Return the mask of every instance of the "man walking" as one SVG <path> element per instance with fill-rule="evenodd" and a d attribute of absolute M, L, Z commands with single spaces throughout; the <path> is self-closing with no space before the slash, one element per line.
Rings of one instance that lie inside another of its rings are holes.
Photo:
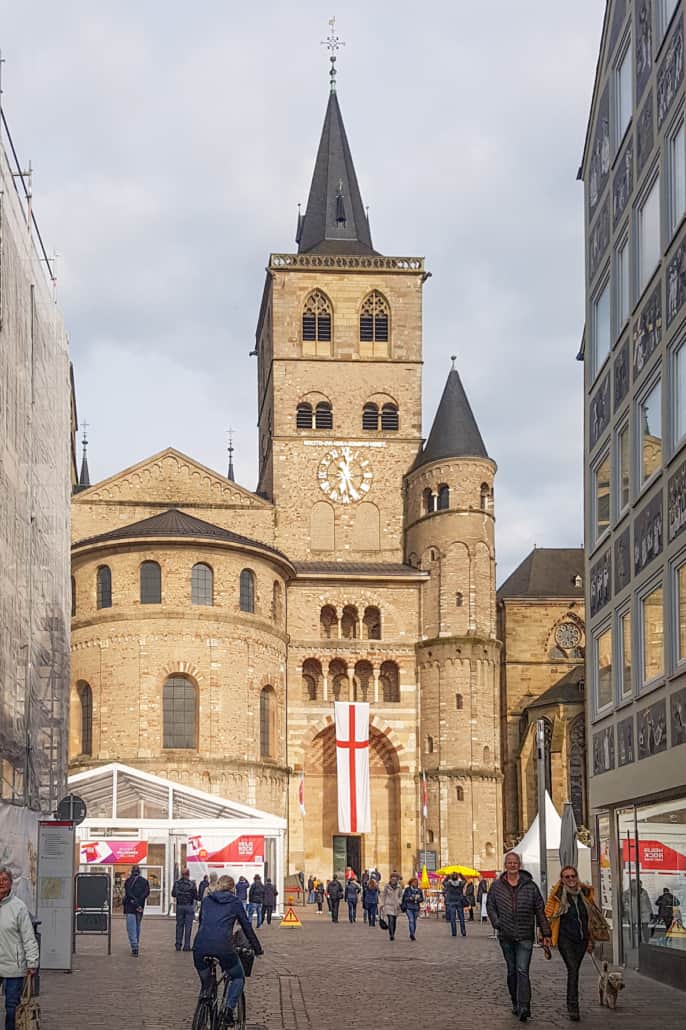
<path fill-rule="evenodd" d="M 181 871 L 181 876 L 174 884 L 172 891 L 172 897 L 176 899 L 176 938 L 175 945 L 176 951 L 180 951 L 183 946 L 183 951 L 191 951 L 190 941 L 195 909 L 195 903 L 198 898 L 198 893 L 195 882 L 190 879 L 188 868 L 184 867 Z"/>
<path fill-rule="evenodd" d="M 15 1016 L 20 1000 L 26 976 L 33 976 L 38 965 L 39 951 L 29 912 L 24 902 L 12 893 L 13 875 L 9 867 L 0 866 L 0 977 L 4 982 L 5 1004 L 5 1030 L 15 1030 Z"/>
<path fill-rule="evenodd" d="M 137 864 L 131 868 L 131 873 L 124 884 L 124 894 L 123 909 L 126 920 L 127 933 L 131 949 L 131 953 L 134 957 L 138 957 L 139 949 L 141 923 L 143 918 L 145 903 L 150 891 L 148 880 L 140 875 L 140 868 Z"/>
<path fill-rule="evenodd" d="M 448 876 L 444 882 L 443 887 L 446 909 L 446 916 L 450 923 L 452 937 L 457 936 L 456 916 L 459 920 L 461 936 L 466 937 L 464 912 L 466 901 L 464 893 L 464 885 L 465 881 L 460 878 L 458 874 L 454 873 Z"/>
<path fill-rule="evenodd" d="M 237 897 L 242 904 L 246 913 L 248 912 L 248 898 L 249 882 L 245 876 L 241 875 L 238 880 L 235 886 L 235 892 Z"/>
<path fill-rule="evenodd" d="M 333 923 L 338 923 L 338 915 L 340 902 L 343 896 L 343 889 L 335 873 L 332 879 L 327 886 L 327 894 Z"/>
<path fill-rule="evenodd" d="M 539 890 L 529 873 L 521 869 L 521 859 L 517 853 L 510 851 L 505 857 L 505 871 L 494 883 L 487 895 L 487 909 L 489 918 L 499 937 L 499 941 L 507 966 L 507 984 L 512 1003 L 512 1010 L 522 1023 L 531 1017 L 531 990 L 529 971 L 534 943 L 535 925 L 541 930 L 544 946 L 551 947 L 551 927 L 545 914 L 543 899 Z"/>
<path fill-rule="evenodd" d="M 353 878 L 347 881 L 345 889 L 345 896 L 348 906 L 349 923 L 356 923 L 357 906 L 361 890 L 360 884 Z"/>
<path fill-rule="evenodd" d="M 262 925 L 263 919 L 264 893 L 264 885 L 259 874 L 255 874 L 254 878 L 249 890 L 248 897 L 248 916 L 251 921 L 254 913 L 256 916 L 256 925 L 258 928 Z"/>
<path fill-rule="evenodd" d="M 263 907 L 263 922 L 266 920 L 267 925 L 271 925 L 272 917 L 276 904 L 276 898 L 279 892 L 268 876 L 264 884 Z"/>

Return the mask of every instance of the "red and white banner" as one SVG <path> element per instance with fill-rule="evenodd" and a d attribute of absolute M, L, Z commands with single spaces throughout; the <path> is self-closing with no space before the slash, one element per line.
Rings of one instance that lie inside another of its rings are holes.
<path fill-rule="evenodd" d="M 243 835 L 229 839 L 224 836 L 216 836 L 209 834 L 189 835 L 187 845 L 187 863 L 197 862 L 213 864 L 229 864 L 233 863 L 248 864 L 264 864 L 265 839 L 263 835 Z"/>
<path fill-rule="evenodd" d="M 299 784 L 299 805 L 300 811 L 303 817 L 306 815 L 305 803 L 304 790 L 304 768 L 301 773 Z"/>
<path fill-rule="evenodd" d="M 107 865 L 122 864 L 141 864 L 147 862 L 148 848 L 148 843 L 144 841 L 133 840 L 127 841 L 109 840 L 82 841 L 79 846 L 80 852 L 80 864 L 103 864 Z"/>
<path fill-rule="evenodd" d="M 335 702 L 335 716 L 338 790 L 338 825 L 340 833 L 367 833 L 371 831 L 369 764 L 369 703 Z"/>

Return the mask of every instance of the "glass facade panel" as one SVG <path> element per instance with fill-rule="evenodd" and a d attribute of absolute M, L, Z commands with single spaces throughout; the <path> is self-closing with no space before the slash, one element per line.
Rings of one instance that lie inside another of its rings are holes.
<path fill-rule="evenodd" d="M 666 33 L 669 23 L 678 3 L 678 0 L 657 0 L 658 14 L 658 38 L 661 39 Z"/>
<path fill-rule="evenodd" d="M 621 142 L 632 116 L 632 50 L 629 46 L 617 70 L 616 86 L 617 128 L 617 145 Z"/>
<path fill-rule="evenodd" d="M 596 658 L 596 709 L 600 710 L 612 703 L 612 635 L 609 628 L 597 637 L 595 642 Z"/>
<path fill-rule="evenodd" d="M 608 452 L 593 472 L 594 486 L 594 539 L 597 540 L 609 526 L 610 520 L 610 457 Z"/>
<path fill-rule="evenodd" d="M 594 346 L 593 355 L 593 374 L 597 373 L 609 354 L 611 345 L 610 306 L 610 293 L 608 283 L 597 298 L 594 304 L 593 331 L 593 342 Z"/>
<path fill-rule="evenodd" d="M 639 279 L 639 293 L 642 293 L 657 265 L 660 254 L 660 189 L 658 176 L 639 209 L 638 216 L 638 257 Z"/>
<path fill-rule="evenodd" d="M 678 653 L 677 657 L 679 662 L 686 661 L 686 563 L 677 568 L 677 606 L 678 628 Z"/>
<path fill-rule="evenodd" d="M 645 398 L 640 402 L 639 409 L 640 424 L 639 426 L 641 455 L 640 453 L 641 483 L 645 482 L 656 471 L 661 467 L 662 455 L 662 415 L 661 384 L 659 380 Z"/>
<path fill-rule="evenodd" d="M 628 505 L 630 498 L 630 461 L 629 438 L 629 427 L 626 425 L 619 431 L 617 439 L 618 463 L 618 473 L 619 477 L 618 486 L 618 508 L 621 513 Z"/>
<path fill-rule="evenodd" d="M 620 630 L 621 666 L 621 694 L 622 698 L 626 698 L 632 695 L 633 690 L 632 673 L 632 647 L 631 624 L 631 614 L 629 610 L 620 617 Z"/>
<path fill-rule="evenodd" d="M 669 149 L 668 153 L 670 181 L 670 203 L 669 207 L 670 227 L 670 235 L 673 233 L 686 212 L 686 134 L 683 122 L 669 140 Z"/>
<path fill-rule="evenodd" d="M 643 675 L 643 682 L 646 683 L 662 675 L 664 671 L 664 630 L 663 607 L 663 587 L 659 586 L 641 600 L 642 625 Z"/>
<path fill-rule="evenodd" d="M 624 240 L 617 250 L 616 261 L 617 318 L 617 332 L 621 331 L 630 314 L 630 272 L 628 240 Z"/>
<path fill-rule="evenodd" d="M 678 443 L 686 434 L 686 344 L 682 344 L 675 353 L 674 360 L 674 444 Z"/>

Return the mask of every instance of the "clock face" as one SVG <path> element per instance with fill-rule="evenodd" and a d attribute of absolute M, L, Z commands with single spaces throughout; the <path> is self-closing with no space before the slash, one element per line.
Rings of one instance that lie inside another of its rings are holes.
<path fill-rule="evenodd" d="M 320 461 L 317 474 L 320 487 L 327 497 L 336 503 L 349 504 L 362 500 L 370 490 L 373 474 L 369 460 L 349 446 L 342 445 L 329 450 Z"/>
<path fill-rule="evenodd" d="M 555 629 L 555 639 L 557 644 L 562 648 L 569 649 L 577 646 L 581 639 L 581 631 L 573 622 L 563 622 Z"/>

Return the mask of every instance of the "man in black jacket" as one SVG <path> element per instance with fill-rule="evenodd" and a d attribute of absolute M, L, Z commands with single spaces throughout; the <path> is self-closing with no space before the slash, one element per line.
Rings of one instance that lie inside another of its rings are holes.
<path fill-rule="evenodd" d="M 137 958 L 139 952 L 140 930 L 146 901 L 150 890 L 148 881 L 140 875 L 140 869 L 138 865 L 134 865 L 131 870 L 131 874 L 124 883 L 124 894 L 123 909 L 125 916 L 128 936 L 132 955 Z"/>
<path fill-rule="evenodd" d="M 340 902 L 343 896 L 343 889 L 335 873 L 332 879 L 327 885 L 327 892 L 332 918 L 332 922 L 338 923 L 338 915 Z"/>
<path fill-rule="evenodd" d="M 255 874 L 253 881 L 249 889 L 248 896 L 248 916 L 252 921 L 252 915 L 256 914 L 256 927 L 261 927 L 264 917 L 263 909 L 264 903 L 264 885 L 259 874 Z"/>
<path fill-rule="evenodd" d="M 190 941 L 195 909 L 195 903 L 198 898 L 198 894 L 195 882 L 190 879 L 188 867 L 181 870 L 181 876 L 174 884 L 172 891 L 172 897 L 176 899 L 176 938 L 175 947 L 178 952 L 183 946 L 183 951 L 191 951 Z"/>
<path fill-rule="evenodd" d="M 505 871 L 494 883 L 487 895 L 487 913 L 494 928 L 498 933 L 499 941 L 507 966 L 507 984 L 512 1002 L 512 1011 L 524 1023 L 531 1015 L 531 990 L 529 971 L 535 937 L 535 925 L 537 924 L 543 936 L 544 946 L 551 947 L 551 929 L 545 914 L 543 897 L 529 873 L 521 869 L 521 860 L 519 855 L 511 851 L 505 857 Z"/>
<path fill-rule="evenodd" d="M 466 937 L 466 932 L 464 915 L 465 903 L 464 887 L 465 881 L 457 874 L 453 873 L 444 880 L 443 888 L 446 910 L 446 917 L 450 924 L 452 937 L 457 935 L 456 916 L 459 920 L 461 935 Z"/>

